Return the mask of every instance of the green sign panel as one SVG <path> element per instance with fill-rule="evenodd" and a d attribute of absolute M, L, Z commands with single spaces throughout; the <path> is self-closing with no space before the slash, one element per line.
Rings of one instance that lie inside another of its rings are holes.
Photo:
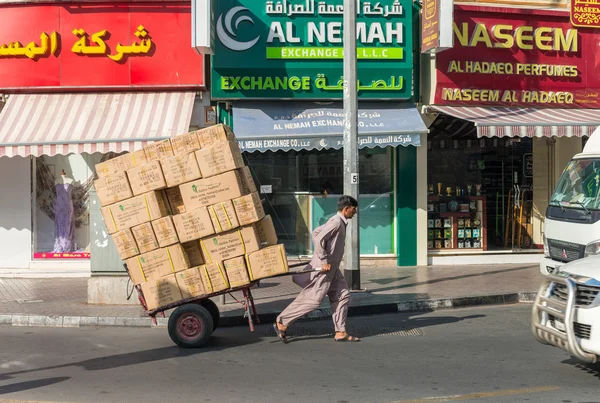
<path fill-rule="evenodd" d="M 283 0 L 267 1 L 245 0 L 214 0 L 215 51 L 212 60 L 211 91 L 213 99 L 341 99 L 343 90 L 343 0 Z M 357 1 L 357 29 L 358 89 L 359 99 L 409 99 L 412 95 L 413 51 L 412 0 Z"/>

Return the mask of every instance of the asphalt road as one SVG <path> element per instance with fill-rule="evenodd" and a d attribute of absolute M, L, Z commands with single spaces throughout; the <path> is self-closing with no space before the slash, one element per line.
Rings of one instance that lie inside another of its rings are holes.
<path fill-rule="evenodd" d="M 208 349 L 182 350 L 173 345 L 164 329 L 101 328 L 97 329 L 64 329 L 0 327 L 0 403 L 41 402 L 166 402 L 288 402 L 335 403 L 374 402 L 389 403 L 461 401 L 478 402 L 540 402 L 581 403 L 600 402 L 600 366 L 583 367 L 562 350 L 538 344 L 529 333 L 530 305 L 520 306 L 475 308 L 418 314 L 397 314 L 350 319 L 350 327 L 364 340 L 359 343 L 335 343 L 327 333 L 331 331 L 330 321 L 306 322 L 296 324 L 293 341 L 285 346 L 272 335 L 270 326 L 260 326 L 253 335 L 245 328 L 218 329 Z"/>

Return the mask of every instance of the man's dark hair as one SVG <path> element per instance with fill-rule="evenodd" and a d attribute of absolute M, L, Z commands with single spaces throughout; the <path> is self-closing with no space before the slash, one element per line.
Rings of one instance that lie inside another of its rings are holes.
<path fill-rule="evenodd" d="M 342 211 L 345 207 L 358 207 L 358 201 L 354 198 L 350 196 L 346 195 L 342 195 L 338 200 L 338 211 Z"/>

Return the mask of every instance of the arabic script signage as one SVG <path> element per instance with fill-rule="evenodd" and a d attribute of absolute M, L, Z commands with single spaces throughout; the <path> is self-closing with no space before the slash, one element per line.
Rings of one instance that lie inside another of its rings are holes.
<path fill-rule="evenodd" d="M 0 15 L 3 22 L 0 26 L 0 90 L 7 91 L 36 87 L 71 89 L 85 87 L 114 88 L 147 87 L 177 87 L 195 88 L 204 86 L 202 58 L 196 55 L 192 48 L 190 36 L 181 34 L 191 30 L 190 4 L 186 3 L 150 4 L 74 4 L 64 5 L 0 6 Z"/>
<path fill-rule="evenodd" d="M 423 6 L 421 14 L 421 53 L 436 53 L 447 49 L 453 47 L 452 34 L 453 12 L 453 0 L 423 0 Z"/>
<path fill-rule="evenodd" d="M 575 26 L 581 27 L 600 28 L 600 1 L 596 0 L 571 0 L 570 5 L 570 13 L 571 23 Z"/>
<path fill-rule="evenodd" d="M 282 0 L 261 2 L 250 0 L 219 0 L 215 5 L 215 19 L 216 39 L 212 78 L 212 98 L 219 99 L 295 98 L 302 99 L 334 99 L 342 97 L 343 75 L 343 0 Z M 377 2 L 359 2 L 357 17 L 358 75 L 358 95 L 360 99 L 409 99 L 412 95 L 413 40 L 412 33 L 412 2 L 408 0 L 385 0 Z"/>
<path fill-rule="evenodd" d="M 340 149 L 343 145 L 343 132 L 344 122 L 343 105 L 336 103 L 330 103 L 326 107 L 315 103 L 297 102 L 284 104 L 254 102 L 250 103 L 236 102 L 233 107 L 233 124 L 240 147 L 247 151 L 319 149 L 328 148 Z M 359 105 L 358 118 L 358 146 L 364 147 L 408 145 L 420 146 L 420 133 L 426 133 L 427 129 L 416 108 L 390 108 L 387 103 L 369 102 Z"/>
<path fill-rule="evenodd" d="M 598 49 L 600 34 L 597 30 L 579 30 L 570 25 L 568 12 L 530 10 L 526 15 L 515 9 L 494 9 L 466 6 L 455 6 L 454 47 L 437 55 L 437 82 L 434 104 L 458 105 L 490 105 L 571 108 L 600 108 L 600 53 Z"/>

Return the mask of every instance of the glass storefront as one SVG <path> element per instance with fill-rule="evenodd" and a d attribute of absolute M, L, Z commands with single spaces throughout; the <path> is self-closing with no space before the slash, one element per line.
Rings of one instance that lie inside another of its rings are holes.
<path fill-rule="evenodd" d="M 34 200 L 32 213 L 34 229 L 33 239 L 34 251 L 33 259 L 52 259 L 89 258 L 90 241 L 89 220 L 89 197 L 95 175 L 94 166 L 105 157 L 100 154 L 71 154 L 69 155 L 43 156 L 34 158 L 34 168 L 32 172 L 32 188 Z"/>
<path fill-rule="evenodd" d="M 440 122 L 436 121 L 432 126 L 428 141 L 428 247 L 429 251 L 470 250 L 496 250 L 500 249 L 515 250 L 534 248 L 533 241 L 532 209 L 533 201 L 533 143 L 531 138 L 478 138 L 471 123 L 444 116 Z"/>
<path fill-rule="evenodd" d="M 263 188 L 263 195 L 267 200 L 264 204 L 268 214 L 272 214 L 280 241 L 286 245 L 286 250 L 291 257 L 312 255 L 312 248 L 310 234 L 314 228 L 326 222 L 337 211 L 337 199 L 343 192 L 343 150 L 318 150 L 264 152 L 246 153 L 249 165 L 257 181 Z M 394 228 L 394 149 L 390 146 L 385 148 L 361 149 L 359 154 L 360 174 L 360 198 L 359 202 L 361 251 L 362 255 L 395 255 Z"/>

